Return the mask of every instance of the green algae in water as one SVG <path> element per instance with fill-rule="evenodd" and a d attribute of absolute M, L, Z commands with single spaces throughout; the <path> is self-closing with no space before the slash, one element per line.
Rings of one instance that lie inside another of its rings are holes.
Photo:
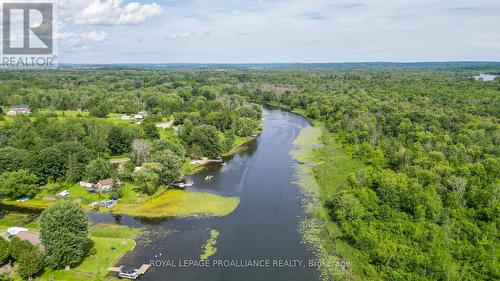
<path fill-rule="evenodd" d="M 210 233 L 210 237 L 204 245 L 203 248 L 203 253 L 200 257 L 200 260 L 207 260 L 208 258 L 216 253 L 217 249 L 215 246 L 217 242 L 217 238 L 218 238 L 220 233 L 218 230 L 212 229 L 208 229 Z"/>

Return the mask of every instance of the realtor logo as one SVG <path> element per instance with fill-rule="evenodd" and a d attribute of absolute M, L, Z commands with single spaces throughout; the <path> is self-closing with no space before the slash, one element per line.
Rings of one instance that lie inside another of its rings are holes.
<path fill-rule="evenodd" d="M 9 68 L 51 68 L 55 67 L 57 57 L 55 54 L 56 45 L 54 41 L 54 25 L 55 21 L 54 4 L 53 0 L 48 0 L 37 2 L 31 0 L 23 1 L 11 0 L 8 2 L 1 1 L 2 14 L 2 51 L 1 66 Z"/>
<path fill-rule="evenodd" d="M 3 3 L 3 36 L 4 40 L 3 49 L 3 54 L 52 54 L 53 38 L 53 3 Z M 22 47 L 12 47 L 11 42 L 11 16 L 13 11 L 18 11 L 22 12 L 22 37 L 23 41 Z M 46 47 L 32 47 L 30 44 L 30 39 L 31 35 L 35 35 Z M 33 24 L 35 20 L 36 13 L 41 14 L 42 18 L 41 22 L 37 25 Z"/>

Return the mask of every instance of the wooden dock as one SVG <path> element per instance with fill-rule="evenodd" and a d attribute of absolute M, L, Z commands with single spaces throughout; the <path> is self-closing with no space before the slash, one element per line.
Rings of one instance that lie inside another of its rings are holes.
<path fill-rule="evenodd" d="M 148 264 L 143 264 L 138 270 L 137 268 L 137 273 L 140 275 L 144 275 L 150 267 L 152 265 Z"/>
<path fill-rule="evenodd" d="M 108 271 L 113 272 L 117 272 L 118 274 L 123 266 L 119 266 L 121 267 L 108 267 Z"/>
<path fill-rule="evenodd" d="M 135 269 L 135 270 L 139 275 L 143 275 L 148 271 L 151 266 L 150 264 L 143 264 L 139 269 Z M 119 273 L 123 267 L 124 266 L 120 266 L 118 267 L 108 267 L 108 271 L 113 272 Z"/>

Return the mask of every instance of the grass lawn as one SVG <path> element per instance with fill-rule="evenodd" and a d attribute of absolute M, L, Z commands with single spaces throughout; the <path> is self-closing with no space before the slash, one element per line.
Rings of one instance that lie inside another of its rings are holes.
<path fill-rule="evenodd" d="M 113 224 L 97 224 L 90 227 L 90 232 L 92 237 L 113 238 L 133 238 L 137 237 L 143 233 L 141 229 L 136 228 L 132 228 L 125 226 Z"/>
<path fill-rule="evenodd" d="M 235 136 L 235 140 L 233 146 L 234 147 L 231 151 L 223 153 L 222 157 L 223 156 L 228 156 L 236 153 L 240 151 L 243 149 L 243 145 L 254 138 L 255 137 L 248 136 L 250 137 L 245 137 Z"/>
<path fill-rule="evenodd" d="M 12 212 L 7 213 L 0 214 L 0 233 L 4 232 L 9 228 L 15 226 L 23 227 L 27 228 L 31 230 L 39 230 L 38 221 L 38 214 L 32 214 Z"/>
<path fill-rule="evenodd" d="M 64 280 L 66 281 L 101 280 L 108 275 L 107 268 L 114 265 L 121 257 L 134 248 L 135 244 L 134 239 L 114 238 L 93 237 L 92 240 L 97 253 L 96 255 L 85 258 L 81 264 L 67 271 L 66 270 L 46 271 L 36 280 Z M 114 246 L 114 250 L 110 248 Z"/>
<path fill-rule="evenodd" d="M 116 264 L 122 256 L 133 249 L 135 245 L 134 239 L 143 233 L 142 229 L 131 228 L 119 225 L 102 224 L 98 224 L 90 227 L 91 239 L 93 241 L 96 254 L 86 258 L 77 266 L 67 271 L 66 270 L 46 271 L 36 280 L 66 280 L 70 281 L 85 280 L 103 280 L 108 274 L 107 268 Z M 107 280 L 114 280 L 113 276 L 108 276 Z"/>
<path fill-rule="evenodd" d="M 178 138 L 176 134 L 175 136 L 174 130 L 171 126 L 170 128 L 164 129 L 159 128 L 158 130 L 159 130 L 160 137 L 166 139 L 176 139 Z"/>
<path fill-rule="evenodd" d="M 40 198 L 33 198 L 25 202 L 19 202 L 15 200 L 7 199 L 3 199 L 2 202 L 3 204 L 8 205 L 19 207 L 29 208 L 36 209 L 44 209 L 51 205 L 51 204 L 55 202 L 55 200 L 47 200 Z"/>
<path fill-rule="evenodd" d="M 160 194 L 163 192 L 163 188 L 158 188 L 158 191 L 154 194 L 150 196 L 147 195 L 140 192 L 135 185 L 128 183 L 127 183 L 122 187 L 123 194 L 122 198 L 119 199 L 119 204 L 124 203 L 134 203 L 138 204 L 146 202 L 147 200 Z"/>
<path fill-rule="evenodd" d="M 239 198 L 235 197 L 226 197 L 209 193 L 195 192 L 191 192 L 179 190 L 168 190 L 162 194 L 147 201 L 142 204 L 122 203 L 117 204 L 111 211 L 118 214 L 124 214 L 141 217 L 168 217 L 173 216 L 177 217 L 198 216 L 224 216 L 235 210 L 239 203 Z"/>
<path fill-rule="evenodd" d="M 42 190 L 36 197 L 24 202 L 18 202 L 15 200 L 3 199 L 2 203 L 9 205 L 28 208 L 43 209 L 60 200 L 70 200 L 80 205 L 83 209 L 87 210 L 89 209 L 88 205 L 93 202 L 105 200 L 109 199 L 110 193 L 88 193 L 86 189 L 80 186 L 79 183 L 73 184 L 65 184 L 54 183 L 45 185 Z M 136 187 L 130 184 L 126 184 L 124 187 L 124 201 L 131 202 L 144 202 L 147 198 L 147 195 L 137 194 L 132 190 Z M 67 190 L 70 194 L 63 199 L 57 198 L 56 194 L 63 190 Z M 142 197 L 146 197 L 143 200 Z"/>
<path fill-rule="evenodd" d="M 98 224 L 90 227 L 90 237 L 94 244 L 95 254 L 87 257 L 78 265 L 68 270 L 47 270 L 39 277 L 35 280 L 63 280 L 67 281 L 94 280 L 114 280 L 114 276 L 109 276 L 105 278 L 108 274 L 107 268 L 116 264 L 120 258 L 135 247 L 135 243 L 134 239 L 145 232 L 141 229 L 128 227 L 119 225 L 109 224 Z M 34 218 L 30 215 L 19 213 L 10 213 L 3 215 L 0 220 L 0 232 L 4 232 L 9 227 L 14 226 L 22 226 L 32 230 L 38 231 L 38 219 Z M 23 280 L 15 275 L 13 280 Z"/>
<path fill-rule="evenodd" d="M 201 171 L 202 169 L 203 171 L 204 166 L 202 165 L 191 164 L 191 160 L 190 159 L 186 159 L 183 165 L 182 170 L 182 174 L 185 175 L 191 175 Z"/>

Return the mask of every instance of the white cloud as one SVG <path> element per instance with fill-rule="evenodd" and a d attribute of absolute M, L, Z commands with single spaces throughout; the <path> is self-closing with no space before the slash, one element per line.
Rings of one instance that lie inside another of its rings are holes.
<path fill-rule="evenodd" d="M 99 62 L 291 62 L 394 61 L 467 60 L 499 60 L 500 48 L 499 25 L 500 2 L 488 0 L 441 0 L 402 0 L 398 1 L 384 0 L 290 0 L 254 1 L 236 0 L 232 1 L 214 0 L 209 1 L 186 0 L 60 0 L 60 16 L 66 23 L 65 30 L 76 32 L 91 31 L 93 24 L 109 25 L 101 27 L 112 39 L 113 48 L 102 48 L 102 43 L 93 45 L 102 55 Z M 85 51 L 68 57 L 68 61 L 83 62 L 97 57 L 87 57 Z M 158 16 L 153 23 L 148 20 L 164 11 L 163 5 L 168 5 L 168 16 Z M 135 54 L 133 58 L 121 55 L 132 49 Z M 119 25 L 141 23 L 132 28 Z"/>
<path fill-rule="evenodd" d="M 68 47 L 92 45 L 96 43 L 100 43 L 105 41 L 108 36 L 107 32 L 101 31 L 92 31 L 88 32 L 79 33 L 71 32 L 61 32 L 56 34 L 56 38 L 60 41 L 60 46 L 64 48 L 64 47 Z"/>
<path fill-rule="evenodd" d="M 108 35 L 106 32 L 102 31 L 92 31 L 90 32 L 82 33 L 82 39 L 87 40 L 94 42 L 102 42 L 106 39 Z"/>
<path fill-rule="evenodd" d="M 173 40 L 187 38 L 192 37 L 197 35 L 197 33 L 195 32 L 185 32 L 181 33 L 173 33 L 166 39 L 171 40 Z"/>
<path fill-rule="evenodd" d="M 91 2 L 87 1 L 81 1 L 82 4 L 85 4 L 83 10 L 74 17 L 74 23 L 80 25 L 125 25 L 138 24 L 144 22 L 146 19 L 160 15 L 165 12 L 165 8 L 154 2 L 151 4 L 141 4 L 137 2 L 125 3 L 121 0 L 107 0 L 103 1 L 99 0 L 95 0 Z"/>

